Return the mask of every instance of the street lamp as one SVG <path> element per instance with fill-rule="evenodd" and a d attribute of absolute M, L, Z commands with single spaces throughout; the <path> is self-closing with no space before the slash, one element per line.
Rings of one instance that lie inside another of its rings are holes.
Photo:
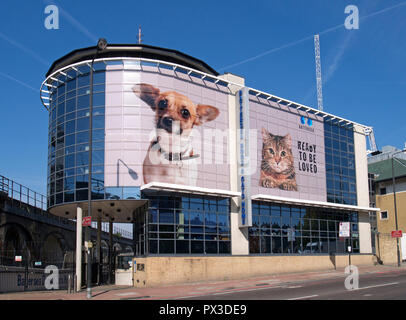
<path fill-rule="evenodd" d="M 129 167 L 128 166 L 123 160 L 119 159 L 117 161 L 117 187 L 120 187 L 119 182 L 120 168 L 119 163 L 121 162 L 127 169 L 129 174 L 133 180 L 137 180 L 138 179 L 138 175 L 134 170 Z"/>
<path fill-rule="evenodd" d="M 94 62 L 99 52 L 103 50 L 107 47 L 107 43 L 106 39 L 102 38 L 98 40 L 96 51 L 94 55 L 91 63 L 90 74 L 90 88 L 89 111 L 89 161 L 88 184 L 88 216 L 91 216 L 92 208 L 91 197 L 92 199 L 92 130 L 93 125 L 92 121 L 93 111 L 93 68 Z M 92 296 L 91 289 L 91 279 L 92 275 L 91 268 L 91 262 L 90 247 L 86 245 L 87 265 L 87 297 L 89 300 Z M 88 245 L 90 241 L 90 230 L 91 226 L 86 227 L 86 232 L 85 237 Z"/>
<path fill-rule="evenodd" d="M 394 200 L 395 220 L 395 224 L 396 232 L 398 229 L 398 223 L 397 212 L 396 193 L 395 179 L 394 170 L 394 155 L 399 153 L 406 152 L 406 149 L 404 149 L 394 153 L 391 155 L 392 175 L 392 180 L 393 190 Z M 398 267 L 400 267 L 401 266 L 400 259 L 399 236 L 398 238 L 397 236 L 397 255 Z"/>

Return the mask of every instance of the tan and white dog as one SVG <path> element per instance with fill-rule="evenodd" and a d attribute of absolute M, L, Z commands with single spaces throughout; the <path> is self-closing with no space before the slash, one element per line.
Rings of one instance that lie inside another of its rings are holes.
<path fill-rule="evenodd" d="M 159 182 L 196 186 L 197 178 L 197 167 L 196 158 L 200 156 L 194 153 L 193 147 L 193 143 L 191 139 L 194 126 L 198 126 L 215 119 L 219 114 L 218 108 L 207 105 L 195 104 L 187 97 L 174 91 L 160 92 L 160 90 L 149 84 L 141 83 L 133 86 L 133 92 L 151 107 L 155 114 L 155 119 L 156 135 L 151 142 L 143 163 L 143 171 L 144 183 Z"/>

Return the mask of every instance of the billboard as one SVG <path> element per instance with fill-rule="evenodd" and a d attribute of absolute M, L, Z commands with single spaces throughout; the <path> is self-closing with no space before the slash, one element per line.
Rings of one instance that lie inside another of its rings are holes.
<path fill-rule="evenodd" d="M 250 121 L 250 129 L 257 131 L 257 139 L 255 143 L 255 148 L 251 148 L 252 165 L 257 167 L 251 177 L 251 195 L 267 195 L 305 200 L 326 201 L 326 185 L 324 139 L 324 129 L 323 118 L 296 109 L 291 107 L 251 95 L 249 107 Z"/>
<path fill-rule="evenodd" d="M 136 62 L 128 64 L 123 65 L 109 65 L 106 70 L 105 133 L 105 187 L 130 186 L 139 186 L 154 182 L 224 190 L 230 190 L 229 172 L 228 127 L 229 120 L 228 111 L 228 88 L 188 74 L 168 69 L 143 66 Z"/>

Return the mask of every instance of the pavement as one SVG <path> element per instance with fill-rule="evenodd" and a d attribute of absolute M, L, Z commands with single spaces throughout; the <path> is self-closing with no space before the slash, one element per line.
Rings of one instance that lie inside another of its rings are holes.
<path fill-rule="evenodd" d="M 240 293 L 261 290 L 268 288 L 279 287 L 282 285 L 296 285 L 319 280 L 330 279 L 338 279 L 342 278 L 344 288 L 344 280 L 347 276 L 343 267 L 336 270 L 325 270 L 309 272 L 276 274 L 240 280 L 214 281 L 182 284 L 149 288 L 138 288 L 126 286 L 118 286 L 112 285 L 104 286 L 100 286 L 92 288 L 92 300 L 166 300 L 189 299 L 197 299 L 202 298 L 215 300 L 217 295 L 232 293 Z M 87 300 L 86 295 L 86 288 L 80 292 L 70 294 L 65 290 L 43 291 L 37 291 L 13 293 L 4 293 L 0 294 L 0 300 Z M 374 275 L 406 273 L 406 265 L 403 263 L 401 267 L 389 265 L 363 266 L 358 266 L 359 275 Z"/>

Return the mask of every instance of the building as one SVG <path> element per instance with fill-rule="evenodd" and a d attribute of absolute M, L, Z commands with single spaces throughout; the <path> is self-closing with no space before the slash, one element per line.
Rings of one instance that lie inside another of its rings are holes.
<path fill-rule="evenodd" d="M 333 264 L 345 265 L 349 249 L 354 253 L 353 263 L 372 263 L 371 233 L 368 213 L 379 209 L 369 207 L 367 158 L 365 133 L 369 127 L 245 86 L 245 79 L 229 73 L 220 75 L 204 62 L 177 51 L 144 45 L 109 45 L 102 50 L 95 47 L 75 50 L 54 62 L 47 74 L 41 90 L 42 102 L 49 112 L 48 202 L 50 213 L 71 218 L 87 215 L 89 175 L 91 169 L 92 217 L 100 221 L 132 222 L 138 263 L 145 272 L 142 282 L 147 284 L 206 279 L 220 279 L 298 270 L 312 270 L 332 267 L 332 253 L 337 257 Z M 339 238 L 339 222 L 350 222 L 351 238 Z M 188 276 L 174 275 L 173 270 L 187 270 Z"/>
<path fill-rule="evenodd" d="M 397 240 L 391 236 L 391 231 L 398 230 L 406 231 L 406 161 L 405 156 L 400 150 L 393 147 L 383 147 L 383 154 L 368 158 L 368 166 L 369 174 L 372 178 L 371 191 L 373 205 L 380 208 L 380 211 L 375 213 L 376 229 L 376 239 L 375 243 L 376 255 L 383 263 L 390 264 L 397 263 Z M 406 237 L 404 234 L 400 242 L 400 260 L 406 260 Z M 392 156 L 394 156 L 393 167 L 393 174 L 392 171 Z M 396 194 L 396 213 L 395 210 L 395 201 L 394 194 Z M 396 229 L 396 218 L 398 226 Z M 395 151 L 399 154 L 394 155 Z"/>

